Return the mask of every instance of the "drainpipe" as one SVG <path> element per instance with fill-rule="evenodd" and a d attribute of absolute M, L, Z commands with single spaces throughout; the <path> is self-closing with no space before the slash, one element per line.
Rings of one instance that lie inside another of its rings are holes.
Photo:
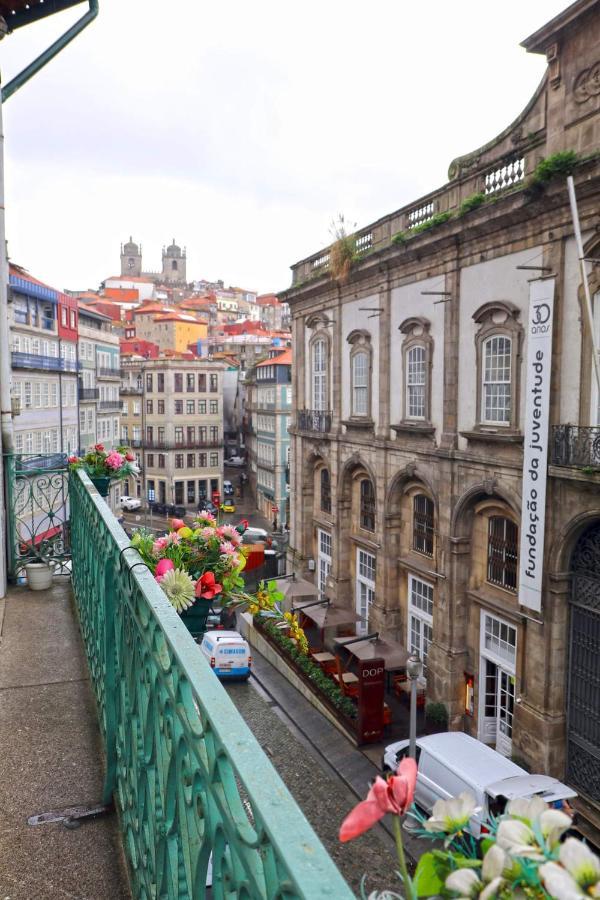
<path fill-rule="evenodd" d="M 49 47 L 2 88 L 2 101 L 6 101 L 11 96 L 42 68 L 49 62 L 92 22 L 98 14 L 98 0 L 88 0 L 90 10 Z"/>

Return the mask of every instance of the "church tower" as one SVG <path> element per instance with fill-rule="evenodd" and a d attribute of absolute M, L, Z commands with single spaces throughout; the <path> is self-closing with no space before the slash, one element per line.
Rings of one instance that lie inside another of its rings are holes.
<path fill-rule="evenodd" d="M 177 283 L 187 283 L 186 270 L 186 248 L 182 251 L 173 238 L 172 244 L 162 250 L 162 277 L 164 282 Z"/>
<path fill-rule="evenodd" d="M 121 246 L 121 276 L 130 276 L 139 277 L 142 273 L 142 246 L 133 242 L 131 235 L 129 241 Z"/>

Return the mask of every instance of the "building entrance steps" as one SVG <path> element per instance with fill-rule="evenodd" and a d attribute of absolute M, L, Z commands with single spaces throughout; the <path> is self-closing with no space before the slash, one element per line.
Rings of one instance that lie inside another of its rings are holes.
<path fill-rule="evenodd" d="M 57 580 L 49 592 L 32 592 L 25 588 L 11 588 L 6 599 L 0 601 L 0 825 L 0 896 L 18 900 L 126 900 L 130 895 L 116 814 L 93 820 L 72 831 L 60 823 L 31 826 L 26 823 L 30 816 L 77 806 L 97 805 L 102 796 L 104 765 L 96 713 L 68 580 Z"/>

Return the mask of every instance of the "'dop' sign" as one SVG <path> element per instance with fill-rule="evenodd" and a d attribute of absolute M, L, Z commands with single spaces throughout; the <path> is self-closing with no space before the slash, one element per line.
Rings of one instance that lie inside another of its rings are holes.
<path fill-rule="evenodd" d="M 359 743 L 370 743 L 380 741 L 383 735 L 383 708 L 384 702 L 385 668 L 383 659 L 376 659 L 372 660 L 360 660 L 358 673 L 359 681 L 358 708 L 358 737 Z"/>

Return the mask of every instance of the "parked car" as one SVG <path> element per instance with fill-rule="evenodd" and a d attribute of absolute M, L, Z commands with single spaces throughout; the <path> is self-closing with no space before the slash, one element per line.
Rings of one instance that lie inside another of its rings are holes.
<path fill-rule="evenodd" d="M 250 526 L 243 532 L 243 542 L 250 544 L 266 542 L 269 536 L 267 530 L 257 527 Z"/>
<path fill-rule="evenodd" d="M 241 467 L 245 465 L 245 458 L 240 456 L 233 456 L 225 460 L 225 466 Z"/>
<path fill-rule="evenodd" d="M 200 650 L 209 662 L 215 673 L 220 678 L 239 678 L 247 680 L 251 673 L 251 659 L 249 643 L 236 631 L 215 630 L 206 632 L 200 645 Z"/>
<path fill-rule="evenodd" d="M 129 510 L 135 510 L 141 508 L 141 500 L 138 498 L 124 495 L 119 498 L 119 504 L 122 509 Z"/>
<path fill-rule="evenodd" d="M 226 499 L 220 506 L 221 511 L 225 513 L 235 513 L 236 509 L 235 503 L 234 503 L 233 499 Z"/>
<path fill-rule="evenodd" d="M 218 507 L 211 501 L 207 500 L 202 500 L 199 504 L 198 508 L 198 512 L 207 512 L 211 514 L 216 517 L 219 511 Z"/>
<path fill-rule="evenodd" d="M 232 497 L 234 496 L 234 487 L 232 482 L 228 480 L 223 480 L 223 493 L 225 498 Z"/>
<path fill-rule="evenodd" d="M 415 803 L 430 815 L 436 800 L 446 800 L 467 791 L 474 797 L 477 805 L 468 827 L 475 838 L 481 837 L 483 823 L 492 815 L 497 816 L 502 814 L 508 800 L 519 797 L 530 798 L 537 796 L 551 804 L 577 796 L 576 792 L 553 777 L 530 773 L 482 742 L 462 732 L 445 732 L 416 739 L 416 746 L 418 769 Z M 388 745 L 385 749 L 382 762 L 384 772 L 395 771 L 399 763 L 409 753 L 409 741 L 405 740 Z"/>

